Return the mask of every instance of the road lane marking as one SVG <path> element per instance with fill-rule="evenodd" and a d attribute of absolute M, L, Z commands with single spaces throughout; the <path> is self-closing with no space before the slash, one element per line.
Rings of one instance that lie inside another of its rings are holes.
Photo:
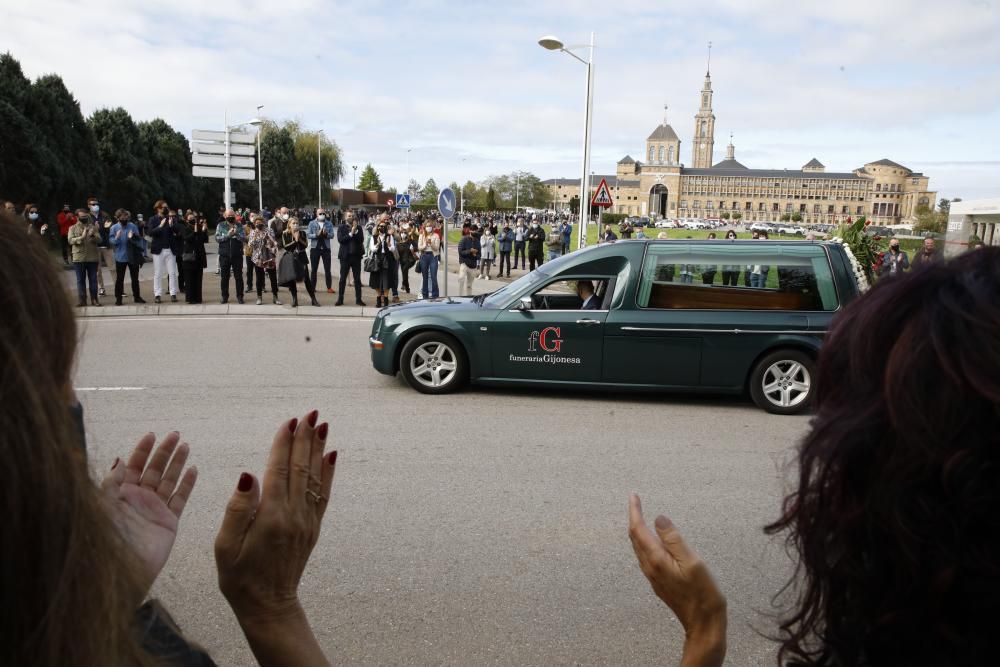
<path fill-rule="evenodd" d="M 142 387 L 115 386 L 117 387 L 78 387 L 74 390 L 78 392 L 101 391 L 140 391 L 146 389 Z"/>

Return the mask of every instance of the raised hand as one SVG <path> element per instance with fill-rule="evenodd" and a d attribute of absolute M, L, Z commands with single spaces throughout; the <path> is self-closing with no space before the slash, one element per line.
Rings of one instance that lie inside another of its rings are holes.
<path fill-rule="evenodd" d="M 713 666 L 722 664 L 726 651 L 727 602 L 714 581 L 708 568 L 685 542 L 679 531 L 667 517 L 659 514 L 654 521 L 655 535 L 644 522 L 639 496 L 631 494 L 629 504 L 629 535 L 642 572 L 649 581 L 654 592 L 677 616 L 685 630 L 686 636 L 682 666 Z"/>
<path fill-rule="evenodd" d="M 317 426 L 318 412 L 313 410 L 301 422 L 295 418 L 281 425 L 275 435 L 262 483 L 249 473 L 242 473 L 235 491 L 228 504 L 215 544 L 215 552 L 220 588 L 234 611 L 261 666 L 289 664 L 301 665 L 327 664 L 310 629 L 297 593 L 302 574 L 320 533 L 322 519 L 329 501 L 337 455 L 336 450 L 323 453 L 329 428 L 327 422 Z"/>
<path fill-rule="evenodd" d="M 103 499 L 126 542 L 134 549 L 141 566 L 146 591 L 150 588 L 167 561 L 176 537 L 180 517 L 197 480 L 197 468 L 191 467 L 184 469 L 190 450 L 186 443 L 179 444 L 179 433 L 173 432 L 166 436 L 154 452 L 155 435 L 150 433 L 141 438 L 126 464 L 117 458 L 101 485 Z"/>

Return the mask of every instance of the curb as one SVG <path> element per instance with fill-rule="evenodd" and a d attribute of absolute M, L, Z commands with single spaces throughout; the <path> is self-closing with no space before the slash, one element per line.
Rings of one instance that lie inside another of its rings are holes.
<path fill-rule="evenodd" d="M 301 306 L 297 308 L 270 305 L 232 304 L 186 305 L 173 304 L 169 305 L 145 305 L 88 307 L 77 309 L 77 318 L 96 318 L 175 316 L 219 316 L 318 317 L 342 317 L 373 318 L 380 309 L 373 307 L 343 306 L 339 307 L 328 306 L 324 307 Z"/>

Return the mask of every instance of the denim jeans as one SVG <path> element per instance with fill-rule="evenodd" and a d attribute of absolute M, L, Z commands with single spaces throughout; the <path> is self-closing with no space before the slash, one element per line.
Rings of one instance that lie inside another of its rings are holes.
<path fill-rule="evenodd" d="M 96 300 L 98 295 L 97 278 L 98 262 L 74 262 L 76 275 L 78 298 L 79 302 L 86 302 L 87 284 L 89 280 L 89 292 L 92 300 Z"/>
<path fill-rule="evenodd" d="M 547 251 L 547 261 L 552 261 L 559 258 L 560 256 L 560 252 L 552 250 Z"/>
<path fill-rule="evenodd" d="M 421 253 L 420 262 L 422 281 L 421 291 L 423 298 L 437 298 L 441 295 L 439 293 L 438 276 L 439 258 L 432 253 L 428 252 Z"/>
<path fill-rule="evenodd" d="M 767 271 L 763 271 L 759 274 L 751 273 L 750 278 L 751 284 L 750 286 L 754 288 L 762 288 L 766 287 L 767 281 Z"/>

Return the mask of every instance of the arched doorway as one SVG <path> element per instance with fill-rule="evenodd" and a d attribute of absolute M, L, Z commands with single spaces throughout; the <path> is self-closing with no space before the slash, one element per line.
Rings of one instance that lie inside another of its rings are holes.
<path fill-rule="evenodd" d="M 656 184 L 651 188 L 650 193 L 649 211 L 651 216 L 665 218 L 667 213 L 667 202 L 668 190 L 663 184 Z"/>

